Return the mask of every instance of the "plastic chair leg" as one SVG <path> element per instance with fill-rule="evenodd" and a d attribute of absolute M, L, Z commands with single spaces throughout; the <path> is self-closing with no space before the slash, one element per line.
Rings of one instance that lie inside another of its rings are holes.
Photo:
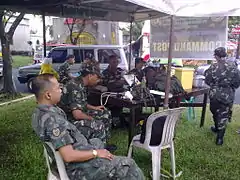
<path fill-rule="evenodd" d="M 133 147 L 132 142 L 129 147 L 128 154 L 128 158 L 132 158 Z"/>
<path fill-rule="evenodd" d="M 153 151 L 152 154 L 152 180 L 160 180 L 160 176 L 161 160 L 161 150 L 160 152 L 156 151 Z"/>

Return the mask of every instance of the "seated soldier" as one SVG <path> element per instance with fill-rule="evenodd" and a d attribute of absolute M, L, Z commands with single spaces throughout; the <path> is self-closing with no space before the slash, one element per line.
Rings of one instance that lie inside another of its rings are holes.
<path fill-rule="evenodd" d="M 93 139 L 87 140 L 83 134 L 72 124 L 67 120 L 65 112 L 55 105 L 60 101 L 61 95 L 61 90 L 58 82 L 54 76 L 50 74 L 43 74 L 36 77 L 33 81 L 32 87 L 37 100 L 38 105 L 37 106 L 33 113 L 32 120 L 32 126 L 39 138 L 44 142 L 50 142 L 53 146 L 60 154 L 65 164 L 66 168 L 67 174 L 71 180 L 80 180 L 84 179 L 89 180 L 95 180 L 99 179 L 106 180 L 116 179 L 135 180 L 141 180 L 145 179 L 141 170 L 132 159 L 125 157 L 115 156 L 105 149 L 100 139 Z"/>
<path fill-rule="evenodd" d="M 117 57 L 118 56 L 112 55 L 109 58 L 109 66 L 102 72 L 103 78 L 102 77 L 103 83 L 103 85 L 107 87 L 109 91 L 116 92 L 120 92 L 124 91 L 123 85 L 126 83 L 123 77 L 124 73 L 123 69 L 122 69 L 118 67 L 119 61 Z M 120 124 L 120 119 L 119 117 L 121 116 L 122 108 L 117 107 L 113 106 L 108 106 L 108 107 L 111 111 L 113 118 L 113 126 L 119 126 Z"/>
<path fill-rule="evenodd" d="M 145 74 L 143 70 L 143 66 L 144 67 L 146 63 L 143 58 L 136 58 L 135 61 L 135 68 L 130 71 L 129 74 L 134 74 L 140 82 L 141 81 L 142 81 L 143 78 Z"/>
<path fill-rule="evenodd" d="M 67 55 L 66 61 L 60 66 L 58 70 L 59 78 L 59 82 L 63 84 L 64 84 L 70 80 L 75 78 L 74 77 L 70 72 L 70 66 L 74 64 L 75 62 L 75 56 L 73 55 L 69 55 L 68 57 Z"/>
<path fill-rule="evenodd" d="M 62 108 L 68 116 L 68 120 L 74 124 L 81 132 L 87 139 L 94 138 L 98 138 L 105 142 L 110 138 L 110 132 L 112 120 L 110 111 L 109 111 L 103 106 L 93 106 L 87 103 L 87 96 L 86 87 L 95 86 L 100 80 L 99 76 L 100 76 L 99 72 L 95 70 L 95 68 L 90 66 L 82 70 L 80 76 L 75 78 L 75 79 L 68 82 L 63 86 L 63 90 L 61 100 L 57 105 Z M 116 147 L 111 147 L 114 148 Z"/>

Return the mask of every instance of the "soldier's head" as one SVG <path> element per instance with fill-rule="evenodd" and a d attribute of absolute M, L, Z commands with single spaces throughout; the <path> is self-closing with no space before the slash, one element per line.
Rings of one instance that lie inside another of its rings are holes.
<path fill-rule="evenodd" d="M 61 95 L 61 91 L 60 86 L 56 78 L 51 74 L 41 74 L 34 78 L 33 82 L 32 83 L 32 92 L 34 93 L 38 103 L 43 104 L 49 104 L 53 105 L 58 103 L 60 101 Z"/>
<path fill-rule="evenodd" d="M 225 59 L 223 58 L 227 57 L 227 53 L 225 48 L 223 47 L 219 47 L 215 49 L 214 52 L 214 58 L 215 56 L 216 60 L 220 61 L 219 60 Z"/>
<path fill-rule="evenodd" d="M 81 77 L 83 81 L 85 87 L 86 86 L 91 86 L 89 87 L 97 85 L 101 80 L 101 76 L 98 70 L 94 68 L 90 67 L 86 68 L 81 71 Z"/>
<path fill-rule="evenodd" d="M 138 69 L 142 69 L 145 65 L 146 63 L 143 58 L 136 58 L 135 61 L 135 67 Z"/>
<path fill-rule="evenodd" d="M 116 69 L 119 63 L 118 57 L 114 55 L 110 55 L 112 56 L 109 56 L 109 64 L 110 68 Z"/>
<path fill-rule="evenodd" d="M 73 55 L 68 55 L 66 59 L 69 64 L 74 64 L 75 62 L 75 56 Z"/>

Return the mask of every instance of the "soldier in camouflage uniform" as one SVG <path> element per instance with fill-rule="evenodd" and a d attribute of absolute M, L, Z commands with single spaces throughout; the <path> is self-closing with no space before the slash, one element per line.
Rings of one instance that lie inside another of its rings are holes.
<path fill-rule="evenodd" d="M 65 83 L 72 79 L 74 78 L 70 72 L 70 66 L 74 64 L 75 62 L 75 56 L 73 55 L 69 55 L 68 57 L 67 55 L 66 61 L 60 66 L 58 70 L 59 78 L 59 82 L 63 84 L 67 84 Z"/>
<path fill-rule="evenodd" d="M 215 49 L 214 53 L 215 59 L 216 57 L 217 62 L 212 64 L 209 69 L 206 70 L 205 75 L 206 78 L 205 81 L 210 87 L 209 97 L 210 99 L 210 109 L 213 115 L 213 119 L 215 124 L 215 126 L 211 128 L 213 132 L 217 133 L 217 137 L 216 142 L 217 145 L 223 145 L 223 139 L 225 132 L 227 122 L 231 119 L 232 110 L 232 106 L 234 101 L 235 94 L 235 90 L 240 86 L 240 73 L 235 64 L 226 60 L 227 53 L 224 47 L 220 47 Z"/>
<path fill-rule="evenodd" d="M 113 55 L 109 57 L 109 65 L 102 73 L 102 75 L 103 85 L 107 87 L 109 91 L 116 92 L 120 92 L 124 91 L 123 85 L 126 83 L 123 77 L 124 73 L 125 74 L 124 70 L 118 67 L 119 61 L 117 57 L 118 56 Z M 113 118 L 113 126 L 115 126 L 115 127 L 120 125 L 120 118 L 122 110 L 122 108 L 117 107 L 108 105 L 108 107 L 111 111 Z"/>
<path fill-rule="evenodd" d="M 104 143 L 97 139 L 93 139 L 87 140 L 85 136 L 72 124 L 68 121 L 64 111 L 54 105 L 60 101 L 61 94 L 61 90 L 58 82 L 54 76 L 50 74 L 42 74 L 35 78 L 32 85 L 34 94 L 35 94 L 38 104 L 33 113 L 32 120 L 32 125 L 34 130 L 43 143 L 46 142 L 50 142 L 53 146 L 60 154 L 64 162 L 69 180 L 113 180 L 117 179 L 128 180 L 144 180 L 144 176 L 141 170 L 132 159 L 125 157 L 115 156 L 105 149 L 104 148 Z"/>
<path fill-rule="evenodd" d="M 110 132 L 112 120 L 110 111 L 109 111 L 103 106 L 93 106 L 87 103 L 87 97 L 86 86 L 93 86 L 97 84 L 99 80 L 99 76 L 98 72 L 94 70 L 94 67 L 85 68 L 85 69 L 81 71 L 81 76 L 75 78 L 75 79 L 68 82 L 63 86 L 63 90 L 61 100 L 58 105 L 60 107 L 64 110 L 68 117 L 68 120 L 74 124 L 86 137 L 87 139 L 94 138 L 98 138 L 105 142 L 110 138 Z"/>
<path fill-rule="evenodd" d="M 135 68 L 130 71 L 129 74 L 134 74 L 140 82 L 141 81 L 142 81 L 143 78 L 145 74 L 143 69 L 142 69 L 145 65 L 146 63 L 143 58 L 136 58 L 135 61 Z"/>

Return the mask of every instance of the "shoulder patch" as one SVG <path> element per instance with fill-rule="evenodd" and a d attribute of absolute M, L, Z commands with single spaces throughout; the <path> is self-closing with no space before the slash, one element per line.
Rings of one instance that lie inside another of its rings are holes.
<path fill-rule="evenodd" d="M 60 134 L 60 129 L 58 128 L 54 128 L 52 131 L 53 135 L 56 137 L 58 137 Z"/>

